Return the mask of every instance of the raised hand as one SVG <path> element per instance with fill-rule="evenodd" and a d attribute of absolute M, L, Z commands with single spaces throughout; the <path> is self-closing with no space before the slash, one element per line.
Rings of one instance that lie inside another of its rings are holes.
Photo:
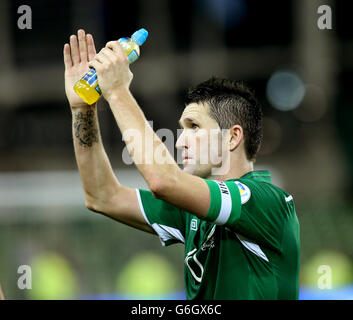
<path fill-rule="evenodd" d="M 84 29 L 79 29 L 77 35 L 70 35 L 70 44 L 65 43 L 64 47 L 63 52 L 65 68 L 65 89 L 68 100 L 71 108 L 81 107 L 84 106 L 88 106 L 75 92 L 73 89 L 74 84 L 89 70 L 89 61 L 93 60 L 96 54 L 94 42 L 92 35 L 88 34 L 86 35 Z"/>
<path fill-rule="evenodd" d="M 89 64 L 93 68 L 96 70 L 99 81 L 100 88 L 105 99 L 110 103 L 111 99 L 119 95 L 119 89 L 128 89 L 132 80 L 133 75 L 129 67 L 129 62 L 126 54 L 121 45 L 118 41 L 109 41 L 106 45 L 95 57 Z"/>

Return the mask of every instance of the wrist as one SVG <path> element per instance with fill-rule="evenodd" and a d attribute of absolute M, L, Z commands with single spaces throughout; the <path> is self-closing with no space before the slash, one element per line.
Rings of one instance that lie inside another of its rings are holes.
<path fill-rule="evenodd" d="M 92 109 L 91 110 L 97 109 L 96 108 L 97 103 L 95 103 L 91 105 L 86 104 L 72 105 L 70 105 L 70 108 L 72 112 L 77 111 L 84 111 Z"/>
<path fill-rule="evenodd" d="M 122 100 L 132 95 L 131 94 L 129 89 L 130 88 L 123 86 L 117 88 L 113 91 L 111 93 L 106 99 L 109 104 L 114 103 L 116 103 Z"/>

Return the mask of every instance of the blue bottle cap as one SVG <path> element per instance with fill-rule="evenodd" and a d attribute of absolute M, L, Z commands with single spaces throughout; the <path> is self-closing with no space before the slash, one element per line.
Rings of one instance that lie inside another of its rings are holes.
<path fill-rule="evenodd" d="M 131 39 L 135 42 L 140 46 L 144 43 L 148 36 L 148 31 L 143 28 L 135 32 L 131 37 Z"/>

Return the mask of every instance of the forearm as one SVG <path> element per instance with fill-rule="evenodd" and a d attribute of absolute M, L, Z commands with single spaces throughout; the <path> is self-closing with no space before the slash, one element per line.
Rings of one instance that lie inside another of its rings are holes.
<path fill-rule="evenodd" d="M 161 180 L 166 181 L 172 181 L 178 174 L 181 171 L 174 159 L 164 144 L 153 130 L 147 121 L 141 109 L 128 89 L 121 88 L 116 93 L 109 101 L 110 106 L 120 130 L 127 145 L 129 153 L 138 169 L 152 190 L 155 183 L 159 184 Z"/>
<path fill-rule="evenodd" d="M 96 105 L 90 107 L 72 108 L 72 120 L 73 140 L 76 159 L 82 182 L 85 195 L 86 204 L 89 208 L 100 202 L 104 202 L 115 193 L 120 185 L 113 171 L 103 145 L 100 133 L 97 110 Z"/>

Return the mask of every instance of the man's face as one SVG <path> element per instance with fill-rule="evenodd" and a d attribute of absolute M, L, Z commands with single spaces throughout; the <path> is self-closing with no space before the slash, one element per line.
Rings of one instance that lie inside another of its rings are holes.
<path fill-rule="evenodd" d="M 185 171 L 191 174 L 204 178 L 208 177 L 211 173 L 212 168 L 219 167 L 221 162 L 222 140 L 222 136 L 220 128 L 217 122 L 209 114 L 209 108 L 208 104 L 202 104 L 192 103 L 186 106 L 179 121 L 180 125 L 183 130 L 176 143 L 176 148 L 182 151 L 183 166 Z"/>

